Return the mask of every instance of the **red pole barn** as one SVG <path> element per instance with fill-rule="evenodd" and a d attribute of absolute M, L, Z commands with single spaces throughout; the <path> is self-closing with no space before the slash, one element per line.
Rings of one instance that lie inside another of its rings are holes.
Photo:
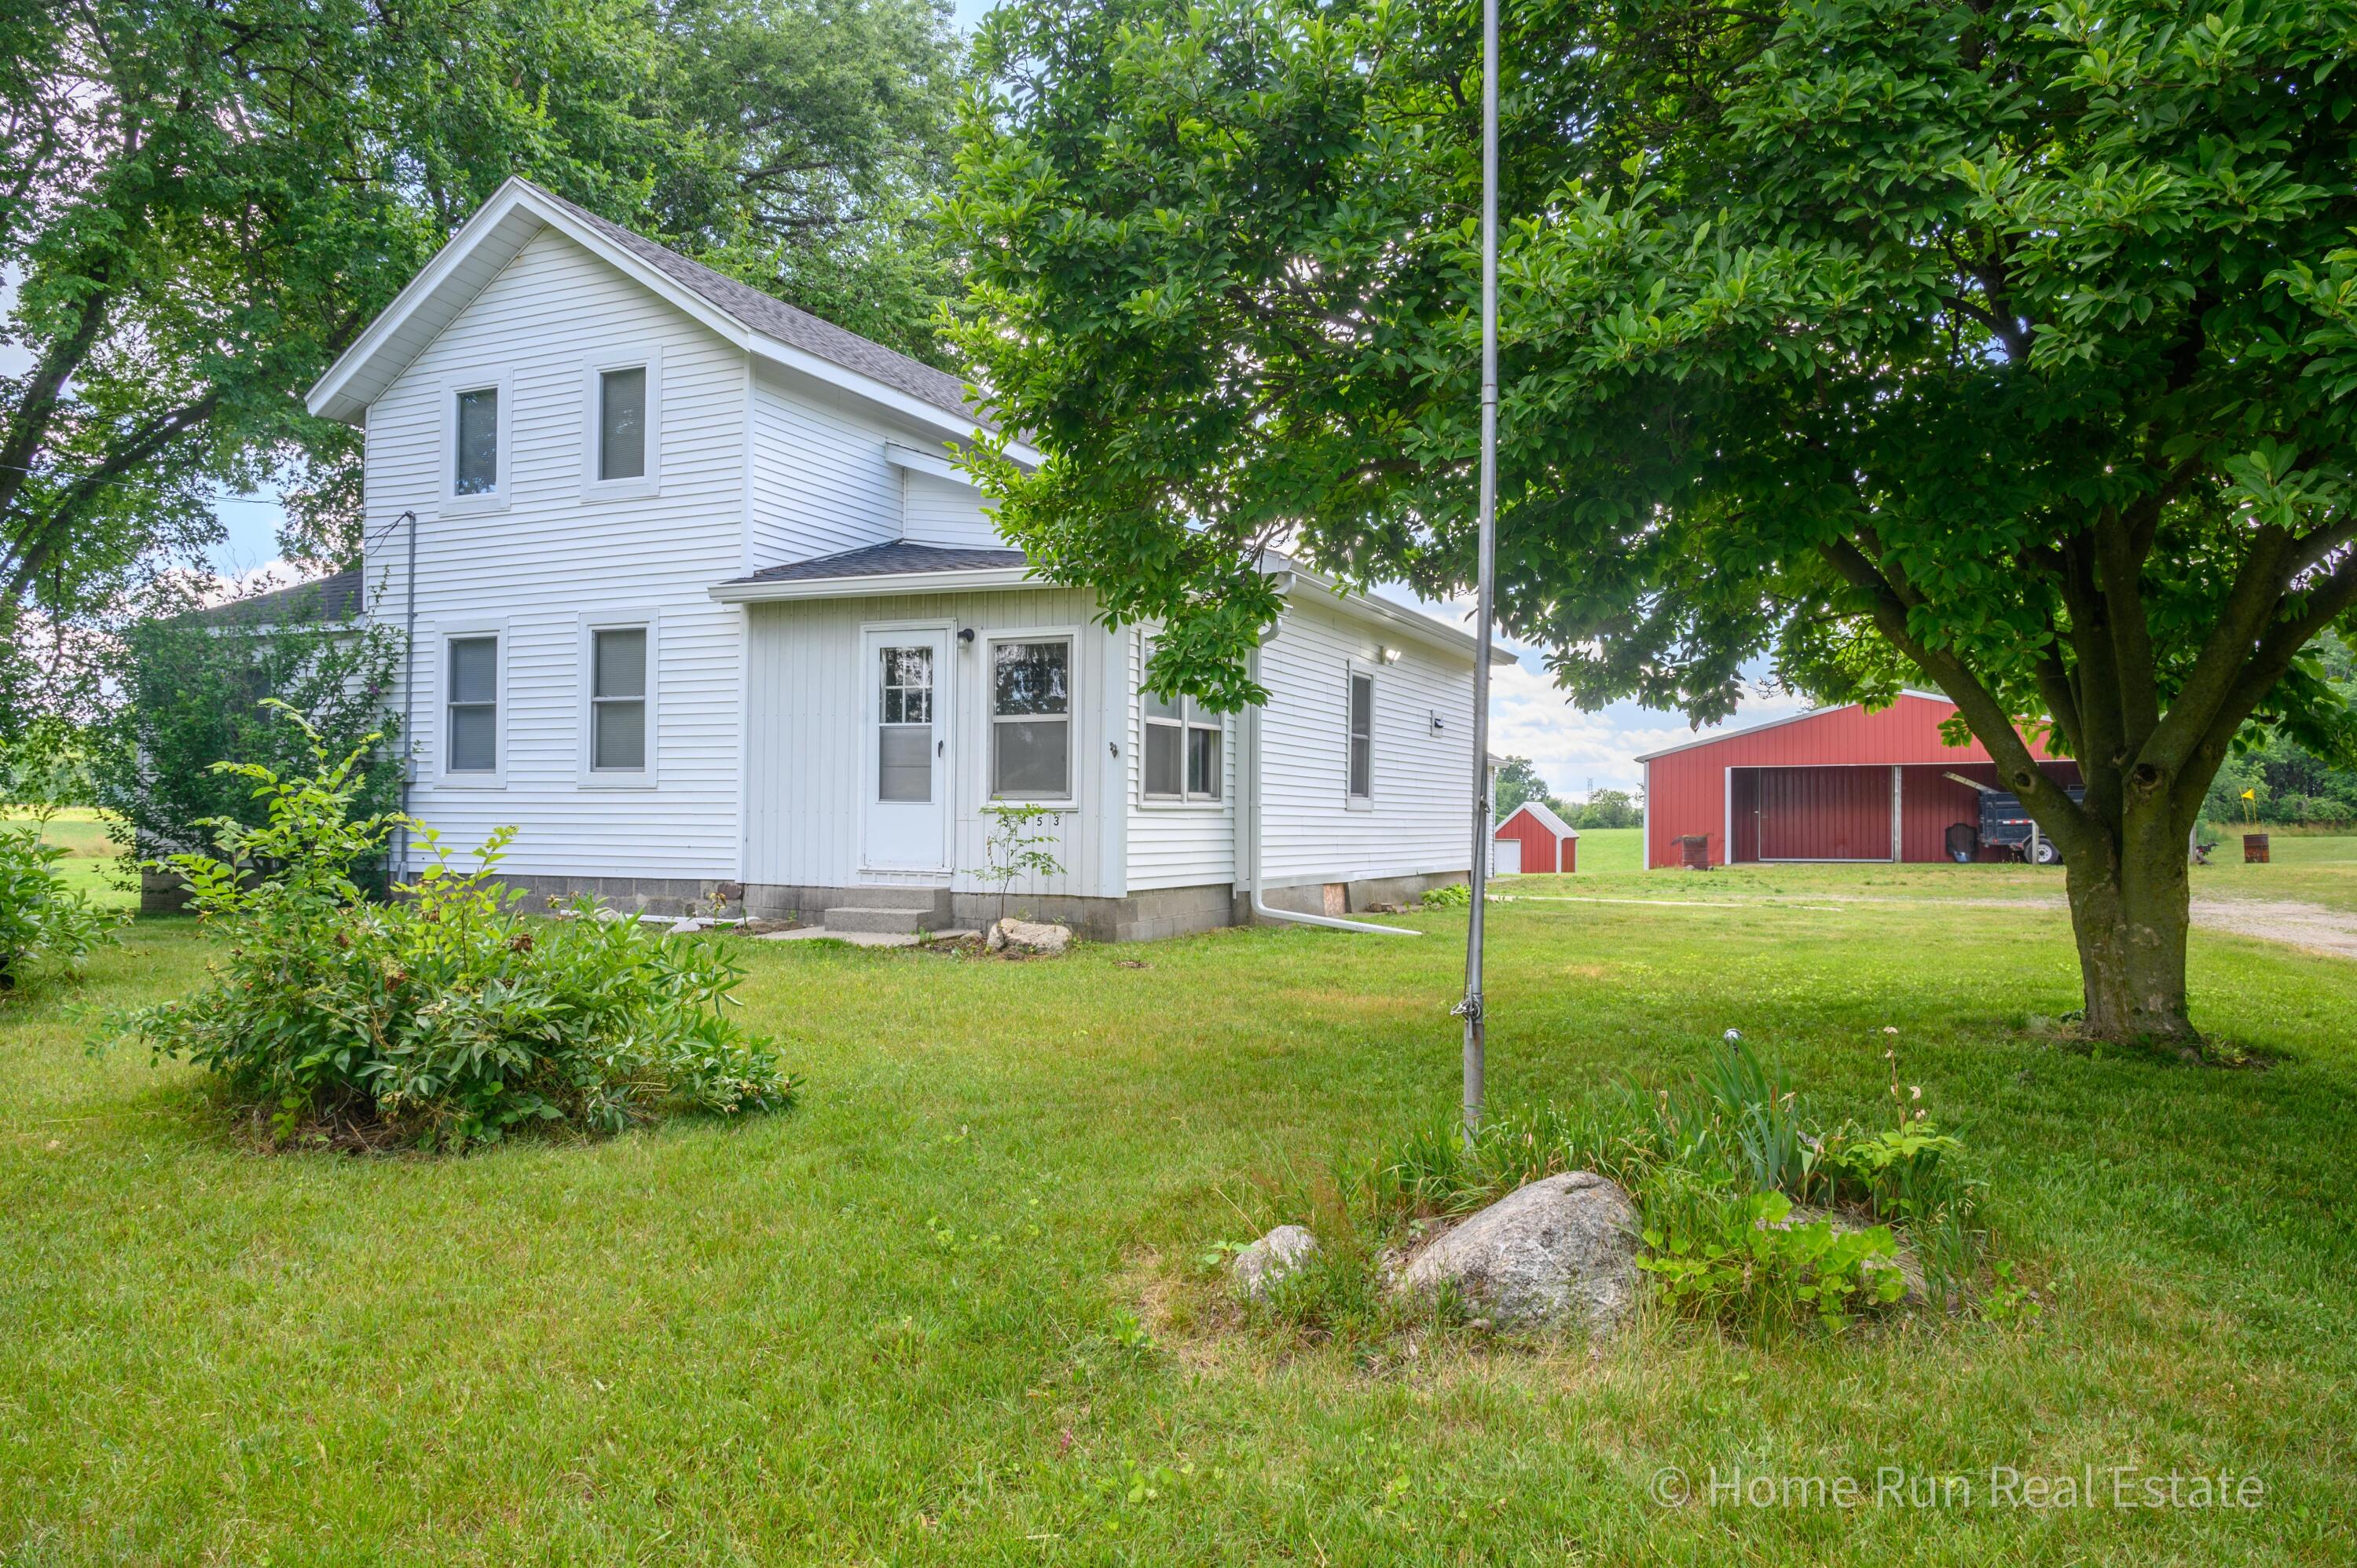
<path fill-rule="evenodd" d="M 1946 834 L 1953 824 L 1980 822 L 1980 791 L 1951 774 L 2009 792 L 1985 748 L 1975 741 L 1963 746 L 1946 745 L 1941 725 L 1957 712 L 1946 698 L 1910 692 L 1878 713 L 1857 704 L 1817 710 L 1728 734 L 1704 737 L 1640 757 L 1645 768 L 1644 866 L 1785 862 L 1935 862 L 1947 859 Z M 2037 738 L 2027 741 L 2049 778 L 2072 789 L 2081 783 L 2076 762 L 2053 757 Z M 1693 855 L 1683 840 L 1703 840 Z"/>

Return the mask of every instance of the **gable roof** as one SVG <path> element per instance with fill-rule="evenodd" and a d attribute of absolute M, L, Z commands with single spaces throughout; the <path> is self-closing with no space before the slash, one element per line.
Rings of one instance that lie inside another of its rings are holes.
<path fill-rule="evenodd" d="M 1533 800 L 1525 801 L 1499 823 L 1497 831 L 1501 832 L 1518 817 L 1528 815 L 1544 826 L 1555 837 L 1577 839 L 1577 831 L 1566 822 L 1543 801 Z"/>
<path fill-rule="evenodd" d="M 555 229 L 733 343 L 756 356 L 866 397 L 952 439 L 970 439 L 976 429 L 996 428 L 966 399 L 961 380 L 777 299 L 517 177 L 504 182 L 307 393 L 307 405 L 314 415 L 357 423 L 366 409 L 532 239 L 546 229 Z M 1030 460 L 1028 450 L 1017 444 L 1017 456 Z"/>

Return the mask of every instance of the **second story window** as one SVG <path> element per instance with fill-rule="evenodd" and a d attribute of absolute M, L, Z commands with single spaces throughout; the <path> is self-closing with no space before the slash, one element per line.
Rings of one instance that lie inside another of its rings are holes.
<path fill-rule="evenodd" d="M 663 359 L 660 348 L 648 347 L 621 359 L 586 361 L 583 367 L 584 440 L 581 461 L 582 499 L 592 501 L 645 499 L 661 493 Z"/>
<path fill-rule="evenodd" d="M 491 495 L 498 490 L 500 469 L 500 390 L 495 386 L 459 391 L 455 395 L 455 471 L 453 475 L 453 494 L 461 497 Z"/>
<path fill-rule="evenodd" d="M 597 476 L 600 481 L 641 478 L 646 475 L 648 375 L 644 366 L 604 370 L 598 373 L 598 423 Z"/>

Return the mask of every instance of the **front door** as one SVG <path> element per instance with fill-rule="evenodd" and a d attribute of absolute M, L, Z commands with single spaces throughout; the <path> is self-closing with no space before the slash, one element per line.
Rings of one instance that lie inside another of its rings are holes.
<path fill-rule="evenodd" d="M 949 640 L 946 629 L 870 630 L 863 634 L 866 726 L 863 865 L 875 870 L 936 872 L 947 869 L 948 781 L 946 745 L 949 730 L 942 701 L 948 688 Z"/>

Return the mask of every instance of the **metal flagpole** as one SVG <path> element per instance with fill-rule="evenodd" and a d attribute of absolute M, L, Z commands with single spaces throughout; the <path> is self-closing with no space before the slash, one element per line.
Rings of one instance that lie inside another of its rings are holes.
<path fill-rule="evenodd" d="M 1458 1010 L 1463 1019 L 1463 1122 L 1469 1140 L 1478 1128 L 1483 1106 L 1486 1052 L 1483 983 L 1487 867 L 1491 852 L 1488 747 L 1491 641 L 1494 608 L 1497 374 L 1497 234 L 1499 45 L 1498 0 L 1483 0 L 1480 441 L 1477 596 L 1477 641 L 1472 723 L 1472 845 L 1465 996 Z"/>

